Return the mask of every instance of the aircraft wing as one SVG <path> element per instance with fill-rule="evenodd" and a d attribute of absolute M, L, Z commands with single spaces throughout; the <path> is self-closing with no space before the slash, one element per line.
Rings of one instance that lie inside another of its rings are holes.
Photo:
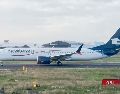
<path fill-rule="evenodd" d="M 69 57 L 73 55 L 74 54 L 76 53 L 71 53 L 73 54 L 65 54 L 52 56 L 51 57 L 52 60 L 60 60 L 58 59 L 63 60 L 64 60 Z"/>
<path fill-rule="evenodd" d="M 74 54 L 78 53 L 79 55 L 80 53 L 80 52 L 83 46 L 83 43 L 78 49 L 76 52 L 64 54 L 57 55 L 51 56 L 51 59 L 54 60 L 66 60 L 64 59 L 68 58 Z"/>

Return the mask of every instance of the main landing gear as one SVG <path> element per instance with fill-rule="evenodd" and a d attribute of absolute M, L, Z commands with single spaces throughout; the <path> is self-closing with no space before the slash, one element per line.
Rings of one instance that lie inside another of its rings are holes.
<path fill-rule="evenodd" d="M 62 65 L 62 63 L 59 59 L 57 62 L 58 67 L 60 65 Z"/>

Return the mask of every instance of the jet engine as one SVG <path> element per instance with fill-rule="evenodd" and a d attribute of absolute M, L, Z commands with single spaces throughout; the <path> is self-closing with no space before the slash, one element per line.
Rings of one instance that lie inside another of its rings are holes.
<path fill-rule="evenodd" d="M 37 64 L 50 64 L 51 62 L 51 58 L 50 57 L 42 56 L 38 56 L 37 59 Z"/>

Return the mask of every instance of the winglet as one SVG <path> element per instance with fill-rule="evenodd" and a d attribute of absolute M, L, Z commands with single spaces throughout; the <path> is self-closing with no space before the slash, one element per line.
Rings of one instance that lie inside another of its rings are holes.
<path fill-rule="evenodd" d="M 76 53 L 80 53 L 81 50 L 84 44 L 81 44 L 81 45 L 76 52 Z"/>

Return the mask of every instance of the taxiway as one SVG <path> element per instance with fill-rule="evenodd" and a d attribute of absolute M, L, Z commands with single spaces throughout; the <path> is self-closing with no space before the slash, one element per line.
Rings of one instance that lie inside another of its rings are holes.
<path fill-rule="evenodd" d="M 71 63 L 67 64 L 64 64 L 60 66 L 59 66 L 55 64 L 48 64 L 50 65 L 43 64 L 37 65 L 39 64 L 3 64 L 3 66 L 0 66 L 0 69 L 18 69 L 24 66 L 28 68 L 112 68 L 117 67 L 115 68 L 120 68 L 120 63 L 92 63 L 82 64 L 84 63 L 80 64 L 72 64 L 74 63 L 70 64 Z"/>

